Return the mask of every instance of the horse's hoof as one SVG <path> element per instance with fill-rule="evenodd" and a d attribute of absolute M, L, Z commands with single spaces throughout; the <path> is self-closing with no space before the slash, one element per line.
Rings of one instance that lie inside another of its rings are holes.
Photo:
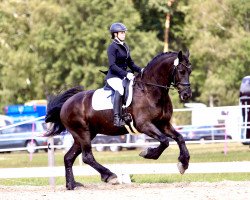
<path fill-rule="evenodd" d="M 113 177 L 115 178 L 108 179 L 107 182 L 108 183 L 114 185 L 120 184 L 120 183 L 117 177 Z"/>
<path fill-rule="evenodd" d="M 83 184 L 78 182 L 74 182 L 73 184 L 68 183 L 66 186 L 67 190 L 73 190 L 77 188 L 78 187 L 83 187 L 84 185 Z"/>
<path fill-rule="evenodd" d="M 185 170 L 182 163 L 180 162 L 178 163 L 177 164 L 178 169 L 180 173 L 180 174 L 184 174 L 185 172 Z"/>
<path fill-rule="evenodd" d="M 83 184 L 79 182 L 75 182 L 75 188 L 78 187 L 84 187 L 84 185 Z"/>
<path fill-rule="evenodd" d="M 67 190 L 74 190 L 75 186 L 71 184 L 67 184 L 66 186 Z"/>
<path fill-rule="evenodd" d="M 101 180 L 107 183 L 114 185 L 119 184 L 119 182 L 118 178 L 116 174 L 113 173 L 108 176 L 101 177 L 103 178 Z"/>
<path fill-rule="evenodd" d="M 144 158 L 147 158 L 148 150 L 149 149 L 147 149 L 143 151 L 138 155 Z"/>

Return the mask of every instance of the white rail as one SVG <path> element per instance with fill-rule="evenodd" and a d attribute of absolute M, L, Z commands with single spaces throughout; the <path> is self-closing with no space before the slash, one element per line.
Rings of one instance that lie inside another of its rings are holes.
<path fill-rule="evenodd" d="M 166 164 L 116 164 L 104 165 L 119 176 L 125 174 L 179 174 L 179 172 L 176 164 L 170 163 Z M 189 168 L 184 172 L 190 174 L 201 173 L 250 173 L 250 162 L 215 162 L 213 163 L 190 163 Z M 28 168 L 4 168 L 0 169 L 0 178 L 19 178 L 42 177 L 56 177 L 65 176 L 65 171 L 64 167 L 32 167 Z M 89 166 L 86 165 L 82 166 L 74 166 L 73 168 L 75 176 L 88 176 L 99 175 L 99 173 Z"/>

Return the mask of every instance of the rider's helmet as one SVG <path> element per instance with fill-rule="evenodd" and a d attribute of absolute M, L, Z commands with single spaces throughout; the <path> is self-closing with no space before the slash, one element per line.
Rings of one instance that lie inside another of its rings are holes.
<path fill-rule="evenodd" d="M 117 23 L 113 23 L 110 27 L 110 32 L 112 36 L 113 39 L 114 37 L 114 33 L 127 31 L 127 29 L 125 25 L 119 22 L 115 22 Z"/>

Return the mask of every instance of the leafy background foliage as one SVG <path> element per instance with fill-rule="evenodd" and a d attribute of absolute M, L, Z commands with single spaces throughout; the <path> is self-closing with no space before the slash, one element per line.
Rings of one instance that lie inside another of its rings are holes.
<path fill-rule="evenodd" d="M 104 75 L 100 74 L 99 69 L 106 70 L 108 66 L 106 50 L 111 41 L 108 29 L 113 22 L 119 21 L 127 25 L 128 29 L 127 40 L 131 50 L 131 55 L 138 66 L 144 67 L 152 58 L 163 50 L 165 18 L 167 12 L 171 12 L 170 43 L 170 51 L 176 51 L 190 49 L 193 68 L 191 79 L 193 94 L 192 101 L 204 103 L 211 106 L 234 105 L 238 103 L 239 86 L 242 78 L 250 73 L 250 2 L 246 0 L 177 0 L 170 9 L 166 5 L 167 1 L 153 0 L 94 0 L 90 1 L 84 0 L 76 0 L 72 1 L 66 0 L 22 0 L 1 0 L 0 6 L 0 108 L 9 104 L 23 103 L 32 99 L 45 99 L 50 94 L 59 91 L 63 88 L 78 84 L 82 85 L 87 89 L 96 89 L 104 85 Z M 178 98 L 178 94 L 172 92 L 174 107 L 182 107 L 183 105 Z"/>

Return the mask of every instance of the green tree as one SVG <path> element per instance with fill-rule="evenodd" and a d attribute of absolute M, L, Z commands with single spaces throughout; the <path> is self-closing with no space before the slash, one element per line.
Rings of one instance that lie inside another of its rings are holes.
<path fill-rule="evenodd" d="M 164 36 L 166 16 L 167 12 L 171 14 L 170 30 L 169 37 L 169 49 L 172 51 L 185 50 L 187 47 L 185 43 L 184 30 L 183 32 L 184 27 L 185 17 L 185 8 L 187 5 L 187 0 L 178 1 L 174 1 L 170 9 L 167 5 L 168 0 L 163 1 L 161 0 L 133 0 L 135 7 L 140 14 L 142 21 L 140 25 L 139 24 L 139 29 L 143 31 L 157 31 L 157 36 L 160 41 L 164 41 Z M 163 52 L 163 45 L 162 50 Z"/>
<path fill-rule="evenodd" d="M 31 88 L 30 81 L 30 77 L 32 77 L 32 67 L 36 65 L 37 57 L 30 52 L 29 42 L 29 35 L 30 27 L 29 14 L 26 3 L 20 3 L 17 7 L 15 2 L 2 1 L 0 4 L 0 56 L 0 81 L 1 79 L 0 87 L 0 91 L 1 105 L 5 105 L 11 102 L 20 103 L 27 99 L 30 99 L 34 94 Z"/>
<path fill-rule="evenodd" d="M 84 85 L 85 89 L 95 89 L 103 85 L 104 76 L 100 74 L 99 69 L 103 69 L 108 67 L 106 51 L 107 47 L 111 41 L 108 29 L 113 22 L 118 21 L 125 23 L 129 28 L 127 41 L 131 49 L 132 56 L 138 65 L 144 66 L 160 51 L 162 43 L 157 37 L 157 32 L 153 30 L 148 32 L 137 29 L 141 23 L 141 19 L 139 13 L 134 9 L 134 5 L 131 1 L 123 0 L 119 1 L 113 0 L 95 0 L 91 1 L 85 0 L 77 0 L 73 1 L 63 0 L 58 1 L 48 0 L 41 1 L 37 0 L 27 1 L 10 1 L 4 0 L 0 2 L 0 51 L 1 55 L 0 64 L 0 79 L 1 77 L 0 89 L 1 105 L 23 103 L 30 99 L 37 99 L 44 98 L 53 91 L 57 91 L 66 86 L 68 87 L 77 84 Z"/>
<path fill-rule="evenodd" d="M 228 0 L 218 1 L 212 0 L 198 1 L 190 0 L 188 8 L 186 11 L 186 22 L 185 31 L 191 52 L 193 52 L 192 57 L 194 69 L 192 75 L 192 81 L 194 84 L 194 89 L 195 99 L 203 102 L 212 106 L 233 105 L 237 104 L 238 100 L 240 82 L 243 77 L 250 74 L 249 64 L 250 60 L 249 56 L 250 52 L 250 37 L 249 28 L 250 22 L 249 18 L 250 2 L 246 0 L 242 0 L 238 1 L 234 0 Z"/>

